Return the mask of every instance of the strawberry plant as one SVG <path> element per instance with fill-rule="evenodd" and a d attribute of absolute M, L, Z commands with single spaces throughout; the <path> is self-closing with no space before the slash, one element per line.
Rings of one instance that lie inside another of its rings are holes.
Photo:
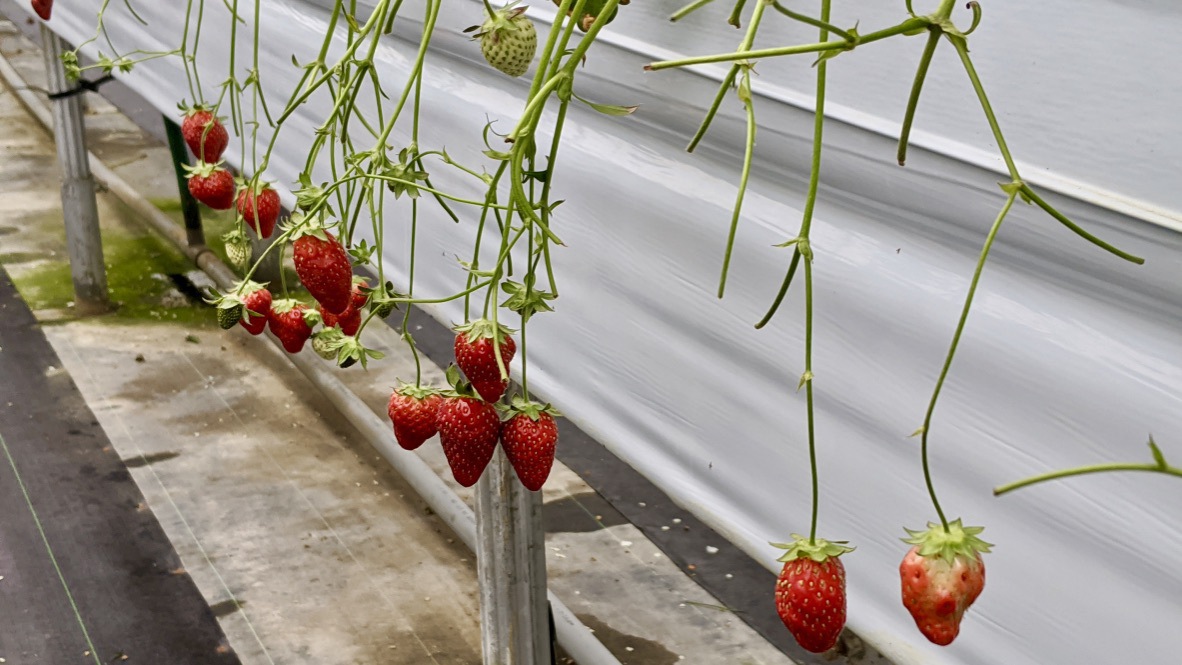
<path fill-rule="evenodd" d="M 93 67 L 114 73 L 153 57 L 180 57 L 193 104 L 182 103 L 184 138 L 199 161 L 188 181 L 194 196 L 216 209 L 237 208 L 237 224 L 225 237 L 227 254 L 245 275 L 232 292 L 214 298 L 221 327 L 239 324 L 258 335 L 265 321 L 290 353 L 297 353 L 310 338 L 315 352 L 343 367 L 382 357 L 361 341 L 371 320 L 401 312 L 399 330 L 416 364 L 416 376 L 392 392 L 387 409 L 399 445 L 413 451 L 437 433 L 456 481 L 468 487 L 478 481 L 500 442 L 522 485 L 538 492 L 549 477 L 558 443 L 555 409 L 532 399 L 529 388 L 528 327 L 533 315 L 551 312 L 560 284 L 552 253 L 563 246 L 560 151 L 572 102 L 610 116 L 628 116 L 636 107 L 588 102 L 576 93 L 581 70 L 604 26 L 624 15 L 625 0 L 555 0 L 557 18 L 542 35 L 519 3 L 497 8 L 487 1 L 469 32 L 493 77 L 530 77 L 520 113 L 508 127 L 487 123 L 481 135 L 455 138 L 482 147 L 483 163 L 462 164 L 441 146 L 423 145 L 420 128 L 433 118 L 422 91 L 425 66 L 439 22 L 442 0 L 425 0 L 416 50 L 404 81 L 380 76 L 376 56 L 380 41 L 410 10 L 399 0 L 377 0 L 362 11 L 354 1 L 334 1 L 322 45 L 310 61 L 292 60 L 300 75 L 281 106 L 266 97 L 259 62 L 260 1 L 228 0 L 229 75 L 215 87 L 203 85 L 196 55 L 206 22 L 205 0 L 187 0 L 182 42 L 174 51 L 101 54 L 94 66 L 82 67 L 75 52 L 63 58 L 74 77 Z M 984 16 L 979 2 L 968 2 L 966 22 L 954 17 L 955 0 L 940 0 L 932 13 L 920 14 L 905 0 L 893 25 L 840 27 L 832 22 L 832 0 L 816 0 L 817 14 L 778 0 L 736 0 L 726 22 L 743 30 L 734 51 L 652 62 L 651 72 L 720 62 L 729 67 L 687 149 L 696 150 L 731 94 L 742 108 L 745 131 L 735 197 L 725 220 L 716 296 L 725 297 L 756 153 L 758 64 L 802 56 L 812 61 L 815 85 L 809 177 L 798 227 L 783 243 L 783 278 L 756 329 L 771 323 L 799 275 L 803 299 L 804 344 L 801 373 L 784 384 L 803 392 L 811 493 L 808 534 L 772 546 L 785 550 L 774 594 L 779 617 L 803 649 L 819 653 L 835 648 L 846 621 L 846 542 L 819 538 L 821 481 L 816 405 L 818 378 L 814 364 L 816 294 L 814 219 L 822 180 L 829 64 L 874 49 L 877 42 L 922 37 L 895 155 L 904 166 L 922 92 L 933 58 L 946 54 L 962 67 L 1006 169 L 998 211 L 986 232 L 956 325 L 917 431 L 922 480 L 936 517 L 925 530 L 907 530 L 909 548 L 899 569 L 903 604 L 926 639 L 947 646 L 958 636 L 962 617 L 984 589 L 983 528 L 949 518 L 939 500 L 929 454 L 938 402 L 969 319 L 980 280 L 1004 221 L 1018 202 L 1033 206 L 1082 239 L 1128 262 L 1144 260 L 1093 235 L 1048 203 L 1020 174 L 967 45 Z M 416 241 L 422 206 L 435 206 L 451 220 L 476 229 L 473 244 L 464 251 L 465 288 L 435 297 L 416 296 Z M 421 362 L 411 329 L 412 306 L 462 301 L 447 391 L 423 385 Z M 315 95 L 331 103 L 313 131 L 297 178 L 284 184 L 294 195 L 294 211 L 274 234 L 280 214 L 279 188 L 265 183 L 275 149 L 293 138 L 287 126 L 297 110 Z M 1056 472 L 997 488 L 998 495 L 1040 481 L 1102 471 L 1150 471 L 1182 476 L 1151 440 L 1153 464 L 1108 464 Z M 315 305 L 294 300 L 282 272 L 278 285 L 251 281 L 264 259 L 276 252 L 282 261 L 288 253 Z M 816 42 L 755 49 L 761 28 L 773 21 L 790 21 L 817 29 Z M 409 238 L 395 251 L 382 221 L 391 210 L 409 220 Z M 230 153 L 241 171 L 237 181 L 220 163 L 232 134 L 239 142 Z M 386 259 L 404 262 L 406 281 L 396 286 L 385 274 Z M 257 237 L 275 239 L 251 264 L 247 228 Z M 466 184 L 451 191 L 436 186 L 431 175 L 444 170 Z M 253 49 L 247 58 L 237 51 L 238 31 L 253 28 Z M 677 22 L 713 0 L 695 0 L 669 17 Z M 105 36 L 103 3 L 94 37 L 79 49 Z M 34 8 L 48 20 L 51 1 L 34 0 Z M 354 276 L 363 268 L 376 276 L 372 287 Z M 516 361 L 520 387 L 509 381 Z"/>

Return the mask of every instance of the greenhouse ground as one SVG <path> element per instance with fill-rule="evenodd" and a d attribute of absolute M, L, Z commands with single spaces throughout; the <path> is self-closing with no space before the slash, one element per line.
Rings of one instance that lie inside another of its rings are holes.
<path fill-rule="evenodd" d="M 101 190 L 98 196 L 113 311 L 84 317 L 72 306 L 52 138 L 5 87 L 0 92 L 0 371 L 0 431 L 9 457 L 0 463 L 0 627 L 0 662 L 293 663 L 479 663 L 480 639 L 474 558 L 276 348 L 237 329 L 221 332 L 198 294 L 206 279 L 180 254 L 150 232 L 120 200 Z M 563 431 L 565 450 L 546 489 L 547 564 L 551 587 L 619 659 L 628 665 L 790 663 L 782 627 L 772 644 L 771 577 L 572 427 Z M 167 149 L 104 99 L 90 95 L 87 119 L 91 151 L 165 211 L 176 212 L 176 185 Z M 395 377 L 413 374 L 413 364 L 392 330 L 381 330 L 373 341 L 389 356 L 366 371 L 342 372 L 342 381 L 379 414 Z M 0 52 L 33 87 L 45 79 L 39 52 L 9 23 L 0 23 Z M 442 327 L 420 315 L 427 354 L 442 363 L 446 345 Z M 422 458 L 446 477 L 446 463 L 437 446 L 427 446 Z M 207 238 L 216 238 L 225 220 L 205 211 Z M 844 661 L 870 662 L 853 640 Z M 440 367 L 429 364 L 427 378 L 440 382 Z"/>

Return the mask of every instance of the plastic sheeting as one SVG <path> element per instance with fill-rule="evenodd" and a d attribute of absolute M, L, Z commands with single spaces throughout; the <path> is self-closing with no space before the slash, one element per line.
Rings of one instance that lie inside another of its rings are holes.
<path fill-rule="evenodd" d="M 1182 460 L 1182 238 L 1169 228 L 1180 221 L 1178 87 L 1161 87 L 1157 63 L 1182 61 L 1178 43 L 1136 37 L 1182 27 L 1174 2 L 999 2 L 989 4 L 973 52 L 1030 182 L 1070 195 L 1050 197 L 1066 214 L 1118 246 L 1148 258 L 1145 267 L 1132 266 L 1088 245 L 1033 207 L 1018 205 L 1001 233 L 931 431 L 935 480 L 947 513 L 987 527 L 989 584 L 950 649 L 927 645 L 898 601 L 902 530 L 936 518 L 923 488 L 917 442 L 906 437 L 920 424 L 986 230 L 1002 202 L 989 131 L 950 50 L 939 55 L 920 107 L 918 143 L 905 170 L 893 165 L 895 131 L 921 41 L 871 45 L 833 62 L 833 112 L 815 229 L 817 422 L 822 476 L 821 536 L 854 540 L 859 549 L 848 557 L 850 626 L 899 663 L 1043 665 L 1050 663 L 1168 663 L 1182 654 L 1182 481 L 1145 474 L 1091 476 L 992 498 L 992 486 L 1047 470 L 1099 461 L 1148 461 L 1147 434 L 1153 431 L 1169 459 Z M 643 105 L 634 118 L 608 118 L 577 107 L 569 119 L 555 187 L 561 206 L 554 229 L 568 245 L 554 252 L 560 291 L 556 314 L 538 316 L 530 327 L 531 386 L 678 500 L 774 570 L 777 551 L 765 543 L 808 529 L 809 493 L 803 396 L 794 390 L 802 369 L 802 298 L 798 284 L 771 327 L 752 329 L 777 289 L 790 254 L 770 246 L 793 236 L 800 219 L 810 133 L 808 61 L 760 64 L 755 85 L 760 126 L 755 169 L 725 300 L 713 297 L 741 157 L 742 124 L 732 99 L 695 155 L 682 152 L 717 84 L 720 68 L 644 74 L 640 65 L 676 52 L 696 54 L 734 49 L 739 34 L 715 27 L 729 8 L 713 7 L 675 27 L 663 21 L 673 3 L 627 6 L 591 53 L 575 92 L 597 101 Z M 489 70 L 459 31 L 481 20 L 478 2 L 446 2 L 425 77 L 422 148 L 443 148 L 465 164 L 482 164 L 480 132 L 487 119 L 507 130 L 520 111 L 526 86 Z M 326 3 L 263 0 L 262 79 L 274 111 L 299 77 L 290 60 L 310 61 L 326 28 Z M 426 201 L 419 231 L 415 294 L 435 298 L 458 290 L 476 225 L 469 209 L 455 225 Z M 184 2 L 137 2 L 145 28 L 112 2 L 106 24 L 117 47 L 168 51 L 180 42 Z M 294 180 L 328 97 L 317 94 L 291 118 L 267 175 L 285 185 Z M 189 94 L 177 58 L 140 65 L 125 81 L 167 114 Z M 221 2 L 207 2 L 199 65 L 207 87 L 227 78 L 229 21 Z M 377 53 L 388 90 L 403 85 L 420 24 L 400 18 L 396 32 Z M 387 270 L 405 278 L 410 207 L 402 200 L 386 209 Z M 58 6 L 51 26 L 76 43 L 92 34 L 98 0 L 77 0 Z M 838 3 L 842 24 L 884 25 L 903 16 L 901 3 Z M 437 187 L 478 197 L 477 182 L 439 165 L 431 168 Z M 814 32 L 776 24 L 761 33 L 760 46 L 811 40 Z M 239 76 L 248 64 L 250 18 L 239 30 Z M 454 303 L 431 310 L 443 320 L 458 321 L 463 311 Z M 396 149 L 410 141 L 403 126 L 392 139 Z M 421 3 L 406 2 L 405 16 L 421 15 Z M 540 2 L 530 13 L 543 18 L 552 10 Z"/>

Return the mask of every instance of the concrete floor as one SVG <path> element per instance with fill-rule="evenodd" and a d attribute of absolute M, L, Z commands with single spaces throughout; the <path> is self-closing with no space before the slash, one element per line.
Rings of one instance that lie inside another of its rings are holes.
<path fill-rule="evenodd" d="M 47 326 L 47 335 L 132 474 L 243 663 L 401 664 L 481 662 L 474 558 L 272 346 L 238 328 L 225 333 L 212 326 L 213 312 L 169 289 L 157 289 L 147 313 L 130 307 L 100 317 L 78 318 L 45 282 L 47 269 L 65 260 L 53 142 L 5 87 L 0 98 L 0 259 Z M 676 662 L 728 665 L 792 663 L 668 560 L 635 526 L 627 523 L 572 471 L 558 464 L 547 486 L 547 561 L 552 590 L 628 665 L 663 665 Z M 176 198 L 168 154 L 108 104 L 91 95 L 88 121 L 92 150 L 156 201 Z M 380 414 L 396 376 L 407 377 L 411 361 L 393 333 L 384 328 L 372 341 L 388 355 L 365 372 L 354 368 L 340 374 L 351 390 Z M 8 24 L 0 24 L 0 50 L 29 81 L 43 81 L 39 56 Z M 103 232 L 111 238 L 149 234 L 118 200 L 99 193 Z M 420 455 L 446 479 L 446 463 L 437 444 L 427 443 Z M 144 272 L 152 284 L 173 267 Z M 441 370 L 430 365 L 427 378 L 441 384 Z M 177 260 L 162 253 L 162 265 Z"/>

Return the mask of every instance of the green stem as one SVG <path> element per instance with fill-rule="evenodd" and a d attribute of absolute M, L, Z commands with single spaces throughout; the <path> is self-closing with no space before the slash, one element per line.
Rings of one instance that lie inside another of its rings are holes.
<path fill-rule="evenodd" d="M 928 442 L 932 417 L 941 391 L 951 366 L 968 318 L 979 281 L 992 246 L 1005 219 L 1018 196 L 1018 191 L 1016 186 L 1010 192 L 1003 207 L 993 223 L 979 257 L 962 310 L 960 318 L 944 363 L 931 397 L 921 430 L 921 453 L 925 483 L 937 513 L 946 531 L 950 527 L 937 497 L 931 476 L 928 451 Z"/>
<path fill-rule="evenodd" d="M 550 78 L 528 102 L 516 127 L 507 135 L 506 140 L 515 142 L 522 137 L 523 129 L 525 134 L 532 135 L 535 125 L 534 114 L 539 112 L 546 102 L 550 93 L 554 91 L 569 75 L 563 70 Z"/>
<path fill-rule="evenodd" d="M 742 65 L 736 64 L 730 68 L 727 75 L 722 82 L 714 99 L 696 133 L 687 146 L 686 151 L 692 153 L 706 134 L 727 92 L 731 87 Z"/>
<path fill-rule="evenodd" d="M 746 0 L 736 0 L 731 12 L 727 20 L 728 24 L 736 28 L 740 28 L 741 24 L 740 17 L 746 3 Z M 765 0 L 759 0 L 761 3 Z"/>
<path fill-rule="evenodd" d="M 469 266 L 471 271 L 475 271 L 479 269 L 480 252 L 488 215 L 495 205 L 497 190 L 496 184 L 509 166 L 508 162 L 502 161 L 487 190 L 485 202 L 478 223 L 472 258 Z M 464 322 L 470 321 L 470 298 L 465 297 L 464 304 Z M 467 282 L 470 286 L 477 278 L 473 273 L 469 272 Z"/>
<path fill-rule="evenodd" d="M 587 0 L 563 0 L 559 5 L 557 14 L 539 58 L 539 62 L 535 72 L 527 99 L 532 98 L 540 88 L 543 82 L 556 74 L 561 66 L 561 55 L 565 50 L 574 29 L 574 19 L 569 19 L 568 15 L 577 15 L 582 12 Z M 556 52 L 559 56 L 555 57 Z"/>
<path fill-rule="evenodd" d="M 753 158 L 756 134 L 756 123 L 751 86 L 751 67 L 737 64 L 735 68 L 745 68 L 742 81 L 739 86 L 738 94 L 745 107 L 747 127 L 744 159 L 725 250 L 717 294 L 719 298 L 723 297 L 742 207 L 748 185 Z M 770 3 L 766 0 L 759 0 L 753 10 L 747 31 L 739 46 L 739 50 L 747 50 L 752 46 L 766 8 Z M 720 93 L 734 77 L 728 77 L 720 88 Z M 717 107 L 714 107 L 703 123 L 708 123 Z"/>
<path fill-rule="evenodd" d="M 188 55 L 188 43 L 192 13 L 193 0 L 187 0 L 182 42 L 180 48 L 182 62 L 183 62 L 189 90 L 195 104 L 199 103 L 199 93 L 195 85 L 193 77 L 193 64 Z"/>
<path fill-rule="evenodd" d="M 1077 225 L 1036 194 L 1029 186 L 1023 183 L 1021 190 L 1023 195 L 1072 231 L 1093 244 L 1123 259 L 1139 265 L 1143 265 L 1146 259 L 1121 250 L 1098 238 Z"/>
<path fill-rule="evenodd" d="M 1021 178 L 1008 147 L 985 91 L 969 55 L 967 43 L 963 38 L 950 36 L 949 39 L 956 49 L 971 81 L 987 119 L 996 142 L 1004 160 L 1011 178 L 1016 182 L 1020 182 Z"/>
<path fill-rule="evenodd" d="M 416 182 L 393 177 L 370 173 L 362 173 L 341 178 L 332 183 L 325 191 L 326 194 L 336 191 L 342 186 L 353 181 L 364 179 L 380 181 L 414 186 L 421 191 L 430 193 L 452 201 L 478 207 L 485 206 L 485 202 L 465 199 L 437 190 L 426 187 Z M 506 210 L 508 206 L 490 205 L 491 208 Z M 319 208 L 307 211 L 309 215 L 317 212 Z"/>
<path fill-rule="evenodd" d="M 819 511 L 819 476 L 816 449 L 815 424 L 815 413 L 812 366 L 813 322 L 813 288 L 811 260 L 806 258 L 804 262 L 805 290 L 805 361 L 804 378 L 806 394 L 807 427 L 811 485 L 811 516 L 809 542 L 811 546 L 815 543 Z"/>
<path fill-rule="evenodd" d="M 762 319 L 755 326 L 756 329 L 761 329 L 767 325 L 774 316 L 786 295 L 789 289 L 799 265 L 801 257 L 800 248 L 794 247 L 793 255 L 790 261 L 790 264 L 777 295 L 769 309 Z"/>
<path fill-rule="evenodd" d="M 922 88 L 925 81 L 928 70 L 941 35 L 938 30 L 931 30 L 918 67 L 911 91 L 902 126 L 897 153 L 897 159 L 900 166 L 905 164 L 910 134 Z"/>
<path fill-rule="evenodd" d="M 750 68 L 744 74 L 744 81 L 741 85 L 741 89 L 746 89 L 746 97 L 744 101 L 747 123 L 746 144 L 743 164 L 726 245 L 717 294 L 720 299 L 724 297 L 726 283 L 735 240 L 751 169 L 756 135 L 756 122 L 753 102 L 750 89 Z M 758 6 L 762 6 L 766 3 L 760 2 Z"/>
<path fill-rule="evenodd" d="M 818 19 L 802 14 L 793 11 L 784 6 L 777 0 L 773 0 L 772 6 L 778 12 L 792 19 L 821 29 L 826 32 L 819 40 L 825 42 L 828 38 L 828 32 L 832 32 L 848 42 L 853 43 L 857 41 L 854 36 L 848 32 L 829 23 L 823 19 Z"/>
<path fill-rule="evenodd" d="M 670 22 L 675 22 L 713 1 L 714 0 L 693 0 L 695 1 L 683 7 L 672 14 L 669 18 Z"/>
<path fill-rule="evenodd" d="M 1151 472 L 1161 473 L 1182 478 L 1182 468 L 1170 466 L 1163 466 L 1151 463 L 1108 463 L 1079 467 L 1046 473 L 996 487 L 993 492 L 996 497 L 1018 489 L 1047 481 L 1095 473 L 1130 471 Z"/>
<path fill-rule="evenodd" d="M 844 40 L 837 40 L 807 44 L 719 54 L 656 62 L 647 65 L 645 69 L 651 71 L 702 64 L 743 60 L 748 60 L 838 50 L 852 50 L 851 43 Z M 930 19 L 925 17 L 915 17 L 891 27 L 861 36 L 857 41 L 858 46 L 902 34 L 925 28 L 930 24 Z"/>
<path fill-rule="evenodd" d="M 812 509 L 809 544 L 815 544 L 819 510 L 819 475 L 816 453 L 815 416 L 812 363 L 812 353 L 814 329 L 813 303 L 814 295 L 812 273 L 812 251 L 810 241 L 811 224 L 818 194 L 821 165 L 827 84 L 827 62 L 823 60 L 816 65 L 816 101 L 814 113 L 814 130 L 812 160 L 808 190 L 797 247 L 804 261 L 805 281 L 805 364 L 804 368 L 812 497 Z M 828 37 L 827 25 L 830 19 L 831 0 L 821 0 L 821 25 L 819 40 L 824 42 Z"/>
<path fill-rule="evenodd" d="M 550 222 L 550 200 L 552 181 L 561 141 L 561 137 L 569 107 L 570 100 L 561 100 L 556 118 L 550 152 L 547 161 L 547 172 L 542 191 L 540 210 L 540 215 L 548 226 Z M 542 236 L 542 251 L 544 258 L 550 290 L 554 297 L 558 297 L 558 289 L 550 255 L 550 241 L 548 237 Z M 534 245 L 531 240 L 531 250 Z"/>
<path fill-rule="evenodd" d="M 458 299 L 488 286 L 492 283 L 492 280 L 485 280 L 474 285 L 460 292 L 445 297 L 432 299 L 414 298 L 409 297 L 405 298 L 391 298 L 389 301 L 400 304 L 438 304 L 450 302 Z"/>
<path fill-rule="evenodd" d="M 606 24 L 606 19 L 618 6 L 620 0 L 607 0 L 594 21 L 567 60 L 565 67 L 573 77 L 575 70 L 582 62 L 583 58 L 598 34 Z"/>

